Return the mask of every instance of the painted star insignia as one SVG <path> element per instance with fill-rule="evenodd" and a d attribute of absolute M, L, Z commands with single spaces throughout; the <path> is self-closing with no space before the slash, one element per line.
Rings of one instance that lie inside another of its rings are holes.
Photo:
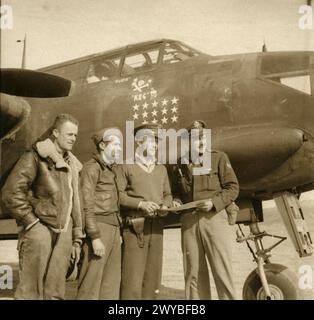
<path fill-rule="evenodd" d="M 164 99 L 162 102 L 162 106 L 166 106 L 168 102 L 168 100 Z"/>
<path fill-rule="evenodd" d="M 153 124 L 157 124 L 157 119 L 154 118 L 152 121 Z"/>
<path fill-rule="evenodd" d="M 133 116 L 133 119 L 136 120 L 138 119 L 138 114 L 136 112 Z"/>
<path fill-rule="evenodd" d="M 161 111 L 163 115 L 167 114 L 167 109 L 165 108 L 164 107 Z"/>
<path fill-rule="evenodd" d="M 178 117 L 175 115 L 171 117 L 171 119 L 173 123 L 176 122 L 177 122 Z"/>
<path fill-rule="evenodd" d="M 171 108 L 172 113 L 176 113 L 178 108 L 175 106 Z"/>
<path fill-rule="evenodd" d="M 157 111 L 155 110 L 153 110 L 152 113 L 153 116 L 157 116 Z"/>
<path fill-rule="evenodd" d="M 142 115 L 144 117 L 142 118 L 147 118 L 148 114 L 145 110 Z"/>
<path fill-rule="evenodd" d="M 162 124 L 166 124 L 168 119 L 165 117 L 164 117 L 161 119 L 162 123 Z"/>
<path fill-rule="evenodd" d="M 176 103 L 180 100 L 179 99 L 175 97 L 171 100 L 172 104 L 178 104 Z"/>
<path fill-rule="evenodd" d="M 148 105 L 146 102 L 143 104 L 143 109 L 147 109 Z"/>
<path fill-rule="evenodd" d="M 157 107 L 158 103 L 155 99 L 152 104 L 152 105 L 154 108 Z"/>
<path fill-rule="evenodd" d="M 139 105 L 137 104 L 133 106 L 134 111 L 138 111 L 139 107 Z"/>

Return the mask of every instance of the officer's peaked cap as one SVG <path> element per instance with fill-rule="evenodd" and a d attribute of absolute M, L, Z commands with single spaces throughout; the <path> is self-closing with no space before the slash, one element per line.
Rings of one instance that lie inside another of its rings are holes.
<path fill-rule="evenodd" d="M 137 140 L 141 140 L 146 136 L 151 136 L 160 139 L 160 134 L 159 130 L 162 129 L 162 126 L 157 124 L 149 123 L 138 126 L 134 130 L 134 136 L 136 139 Z"/>

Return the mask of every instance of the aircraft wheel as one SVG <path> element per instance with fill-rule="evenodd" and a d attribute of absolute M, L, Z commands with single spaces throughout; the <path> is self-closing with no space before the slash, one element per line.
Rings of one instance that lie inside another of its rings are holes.
<path fill-rule="evenodd" d="M 296 275 L 286 267 L 282 265 L 278 264 L 264 264 L 265 274 L 268 282 L 272 300 L 298 300 L 298 288 L 297 283 L 298 283 Z M 261 282 L 260 278 L 258 274 L 257 268 L 250 273 L 245 282 L 243 289 L 243 300 L 266 300 L 266 295 Z"/>

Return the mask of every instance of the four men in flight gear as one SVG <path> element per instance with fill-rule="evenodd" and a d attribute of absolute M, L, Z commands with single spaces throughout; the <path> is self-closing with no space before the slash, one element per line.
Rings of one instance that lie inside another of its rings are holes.
<path fill-rule="evenodd" d="M 179 205 L 173 200 L 168 175 L 173 183 L 172 192 L 181 204 L 198 200 L 197 208 L 181 212 L 182 248 L 184 261 L 185 291 L 187 299 L 211 299 L 207 259 L 210 264 L 220 300 L 235 298 L 229 247 L 224 237 L 228 229 L 226 218 L 222 211 L 230 212 L 239 191 L 237 179 L 226 154 L 218 151 L 208 153 L 204 122 L 195 120 L 189 130 L 191 141 L 185 163 L 169 166 L 168 174 L 165 166 L 157 163 L 158 124 L 147 124 L 136 128 L 134 133 L 137 146 L 134 164 L 115 165 L 121 150 L 118 128 L 105 128 L 92 136 L 98 152 L 84 165 L 81 176 L 82 211 L 79 196 L 78 173 L 81 169 L 80 163 L 70 152 L 76 139 L 78 122 L 70 115 L 60 115 L 55 121 L 50 139 L 36 143 L 33 150 L 23 155 L 9 177 L 3 190 L 3 200 L 23 229 L 19 236 L 21 276 L 15 297 L 19 299 L 65 298 L 65 277 L 70 258 L 73 238 L 72 258 L 77 260 L 83 236 L 84 221 L 87 238 L 84 244 L 77 299 L 156 299 L 161 285 L 163 243 L 163 217 L 167 212 L 167 208 Z M 206 169 L 194 175 L 194 169 L 202 167 L 204 156 L 211 156 L 211 170 Z M 123 221 L 122 267 L 120 228 Z M 192 153 L 199 156 L 194 160 Z M 194 138 L 195 128 L 198 134 Z"/>

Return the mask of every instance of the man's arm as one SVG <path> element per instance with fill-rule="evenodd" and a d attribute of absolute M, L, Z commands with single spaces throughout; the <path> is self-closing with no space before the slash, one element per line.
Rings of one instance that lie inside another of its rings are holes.
<path fill-rule="evenodd" d="M 127 194 L 126 190 L 128 186 L 128 170 L 126 165 L 118 165 L 115 169 L 116 176 L 118 189 L 119 193 L 120 203 L 122 206 L 134 209 L 138 209 L 139 205 L 142 200 L 143 199 L 131 197 Z"/>
<path fill-rule="evenodd" d="M 169 179 L 166 167 L 164 165 L 163 167 L 164 176 L 163 193 L 163 204 L 168 207 L 172 207 L 172 200 L 173 200 L 172 196 L 171 189 L 169 181 Z"/>
<path fill-rule="evenodd" d="M 218 165 L 218 172 L 222 189 L 220 192 L 215 195 L 212 199 L 213 204 L 217 212 L 219 212 L 222 210 L 238 197 L 239 191 L 239 184 L 237 178 L 228 158 L 228 156 L 224 153 L 222 153 Z"/>
<path fill-rule="evenodd" d="M 99 175 L 99 172 L 95 168 L 95 167 L 89 164 L 85 164 L 81 172 L 81 191 L 83 202 L 83 207 L 85 218 L 85 227 L 87 235 L 92 239 L 100 238 L 100 232 L 97 224 L 94 209 L 95 211 L 95 191 Z"/>
<path fill-rule="evenodd" d="M 23 154 L 13 169 L 8 178 L 2 190 L 2 199 L 4 203 L 9 210 L 12 217 L 21 223 L 26 229 L 35 224 L 38 219 L 33 212 L 33 208 L 29 199 L 30 195 L 29 194 L 32 184 L 37 174 L 37 168 L 38 164 L 34 153 L 29 151 Z"/>
<path fill-rule="evenodd" d="M 182 194 L 180 193 L 179 182 L 178 184 L 179 178 L 179 174 L 178 170 L 179 170 L 178 166 L 173 164 L 170 164 L 166 166 L 171 189 L 173 200 L 182 204 L 182 200 L 181 198 Z"/>

